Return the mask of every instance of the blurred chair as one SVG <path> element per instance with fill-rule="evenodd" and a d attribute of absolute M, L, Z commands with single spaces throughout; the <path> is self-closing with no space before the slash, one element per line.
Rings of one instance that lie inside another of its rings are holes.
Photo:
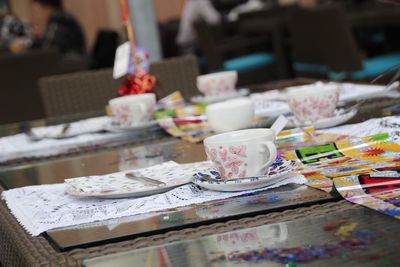
<path fill-rule="evenodd" d="M 97 69 L 110 68 L 114 66 L 115 53 L 118 46 L 119 40 L 119 36 L 116 31 L 108 30 L 100 30 L 97 34 L 96 40 L 93 49 L 91 56 L 91 69 Z"/>
<path fill-rule="evenodd" d="M 206 59 L 209 72 L 217 71 L 230 70 L 239 71 L 239 84 L 249 84 L 261 82 L 273 77 L 274 72 L 275 58 L 273 54 L 265 52 L 268 46 L 268 39 L 263 36 L 248 37 L 239 35 L 226 37 L 225 31 L 229 32 L 231 27 L 228 26 L 227 29 L 220 25 L 210 25 L 199 20 L 195 25 L 199 45 Z M 271 73 L 272 77 L 268 77 Z"/>
<path fill-rule="evenodd" d="M 199 94 L 196 84 L 196 80 L 199 73 L 199 67 L 195 56 L 188 55 L 188 56 L 177 57 L 168 59 L 162 61 L 151 63 L 150 68 L 150 73 L 154 75 L 157 79 L 158 83 L 157 94 L 159 98 L 167 96 L 175 91 L 179 90 L 186 99 Z"/>
<path fill-rule="evenodd" d="M 293 68 L 299 76 L 308 77 L 329 78 L 335 80 L 342 80 L 346 79 L 355 80 L 365 80 L 373 78 L 393 66 L 400 62 L 400 53 L 395 53 L 369 58 L 362 60 L 353 35 L 345 19 L 344 11 L 339 6 L 327 6 L 311 9 L 298 9 L 292 12 L 289 20 L 294 60 Z"/>
<path fill-rule="evenodd" d="M 32 120 L 39 119 L 44 117 L 44 112 L 37 83 L 39 78 L 46 76 L 62 73 L 81 70 L 86 68 L 86 64 L 81 60 L 63 60 L 60 54 L 56 51 L 50 50 L 44 51 L 31 51 L 16 55 L 12 54 L 0 54 L 0 61 L 1 84 L 0 97 L 0 111 L 2 115 L 0 119 L 0 124 Z"/>
<path fill-rule="evenodd" d="M 121 80 L 114 80 L 112 76 L 112 69 L 103 69 L 105 70 L 87 71 L 70 74 L 47 77 L 40 79 L 39 83 L 40 91 L 46 117 L 52 117 L 69 115 L 81 113 L 96 113 L 100 114 L 105 112 L 105 107 L 110 99 L 116 97 L 118 89 L 121 84 Z"/>

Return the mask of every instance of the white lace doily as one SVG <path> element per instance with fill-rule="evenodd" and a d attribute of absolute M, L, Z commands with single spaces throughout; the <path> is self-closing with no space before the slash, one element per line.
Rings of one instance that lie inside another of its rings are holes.
<path fill-rule="evenodd" d="M 165 193 L 141 198 L 111 199 L 101 199 L 89 197 L 78 198 L 68 195 L 65 191 L 66 185 L 62 184 L 31 186 L 8 190 L 3 192 L 2 197 L 6 202 L 11 212 L 22 226 L 31 235 L 36 236 L 48 230 L 87 223 L 159 211 L 217 200 L 229 198 L 250 193 L 278 187 L 289 183 L 306 184 L 306 179 L 300 175 L 296 175 L 282 181 L 269 187 L 255 190 L 231 193 L 225 193 L 206 190 L 202 189 L 194 184 L 190 184 L 179 187 Z"/>

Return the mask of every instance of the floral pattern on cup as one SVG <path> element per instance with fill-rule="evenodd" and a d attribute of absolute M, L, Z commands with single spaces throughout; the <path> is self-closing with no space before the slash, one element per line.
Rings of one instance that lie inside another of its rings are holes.
<path fill-rule="evenodd" d="M 203 93 L 208 96 L 219 96 L 231 93 L 233 91 L 234 87 L 232 87 L 232 84 L 227 81 L 223 80 L 213 80 L 215 79 L 208 81 L 203 85 Z"/>
<path fill-rule="evenodd" d="M 206 147 L 206 153 L 209 158 L 214 164 L 218 170 L 220 174 L 224 177 L 231 178 L 242 178 L 247 177 L 247 173 L 246 169 L 247 165 L 247 154 L 246 152 L 247 148 L 244 144 L 240 146 L 230 146 L 227 148 L 223 148 L 221 145 L 217 148 L 210 148 Z"/>
<path fill-rule="evenodd" d="M 133 95 L 120 97 L 113 99 L 109 101 L 109 105 L 112 117 L 112 123 L 123 127 L 130 127 L 139 125 L 148 121 L 152 118 L 156 103 L 156 98 L 154 94 L 139 94 L 137 95 Z"/>
<path fill-rule="evenodd" d="M 112 110 L 113 118 L 113 122 L 122 126 L 132 126 L 139 123 L 145 122 L 150 120 L 154 111 L 154 106 L 150 106 L 146 108 L 146 112 L 144 113 L 136 112 L 135 108 L 132 109 L 131 106 L 127 105 L 121 105 L 114 107 Z"/>
<path fill-rule="evenodd" d="M 206 182 L 211 184 L 230 183 L 241 183 L 252 182 L 267 178 L 267 179 L 271 179 L 290 173 L 294 170 L 297 165 L 296 161 L 280 159 L 277 159 L 270 167 L 266 169 L 264 174 L 254 177 L 244 177 L 240 179 L 228 180 L 224 180 L 223 176 L 219 171 L 212 168 L 206 171 L 197 172 L 193 175 L 193 179 L 202 182 Z"/>
<path fill-rule="evenodd" d="M 340 90 L 330 90 L 332 91 L 305 95 L 301 94 L 297 95 L 293 93 L 288 98 L 288 103 L 290 108 L 294 114 L 297 120 L 304 122 L 314 122 L 324 118 L 326 118 L 334 116 L 337 103 L 339 99 Z"/>
<path fill-rule="evenodd" d="M 222 72 L 202 75 L 197 78 L 197 86 L 200 92 L 201 92 L 207 96 L 220 96 L 230 94 L 234 92 L 235 90 L 237 79 L 237 72 L 231 71 Z"/>

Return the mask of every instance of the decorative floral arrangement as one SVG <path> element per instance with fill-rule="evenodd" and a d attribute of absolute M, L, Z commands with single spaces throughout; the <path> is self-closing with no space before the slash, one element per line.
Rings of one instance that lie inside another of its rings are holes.
<path fill-rule="evenodd" d="M 123 12 L 123 20 L 126 25 L 127 29 L 128 37 L 131 47 L 131 60 L 128 73 L 124 82 L 121 86 L 118 91 L 118 96 L 132 95 L 136 94 L 151 93 L 156 93 L 154 89 L 156 83 L 156 79 L 153 75 L 149 74 L 149 54 L 143 49 L 138 46 L 135 38 L 133 26 L 130 18 L 128 4 L 127 0 L 120 0 L 121 5 Z"/>
<path fill-rule="evenodd" d="M 145 73 L 137 74 L 131 74 L 127 76 L 124 82 L 120 87 L 118 91 L 118 96 L 121 96 L 137 94 L 150 93 L 155 93 L 154 88 L 156 84 L 156 78 L 148 73 L 144 72 Z"/>

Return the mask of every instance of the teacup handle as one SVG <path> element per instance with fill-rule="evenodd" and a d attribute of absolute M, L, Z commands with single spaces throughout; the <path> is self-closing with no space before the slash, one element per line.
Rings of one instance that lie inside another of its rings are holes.
<path fill-rule="evenodd" d="M 265 170 L 267 168 L 274 162 L 275 162 L 277 156 L 277 152 L 276 145 L 271 141 L 268 141 L 261 143 L 260 153 L 264 153 L 267 151 L 269 151 L 269 160 L 265 163 L 261 169 L 261 170 Z"/>

